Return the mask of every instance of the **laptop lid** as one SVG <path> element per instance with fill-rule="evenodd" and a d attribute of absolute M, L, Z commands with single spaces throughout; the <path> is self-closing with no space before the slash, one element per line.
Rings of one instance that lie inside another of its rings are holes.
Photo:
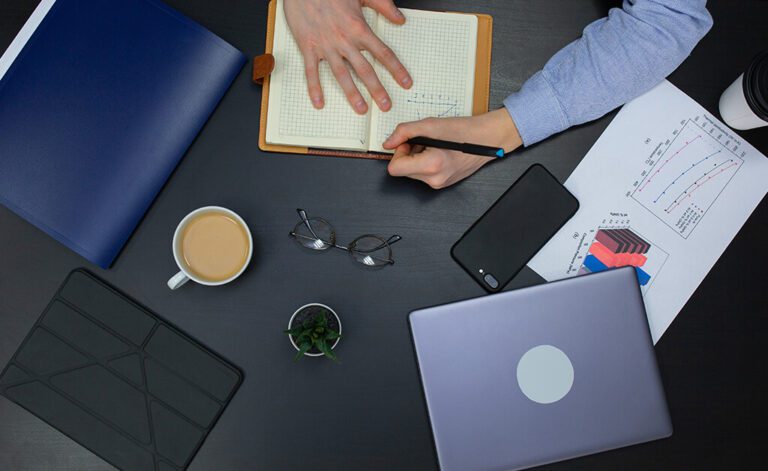
<path fill-rule="evenodd" d="M 633 267 L 618 269 L 412 312 L 409 318 L 439 462 L 443 471 L 494 470 L 521 469 L 669 436 L 672 429 L 644 307 Z"/>

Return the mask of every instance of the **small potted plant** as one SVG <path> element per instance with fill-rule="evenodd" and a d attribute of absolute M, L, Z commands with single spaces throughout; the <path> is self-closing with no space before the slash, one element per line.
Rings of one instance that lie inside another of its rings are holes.
<path fill-rule="evenodd" d="M 328 306 L 317 303 L 313 303 L 300 307 L 291 317 L 288 324 L 288 329 L 284 331 L 289 337 L 290 342 L 298 352 L 295 357 L 297 361 L 302 355 L 311 356 L 325 356 L 332 360 L 337 361 L 336 355 L 333 351 L 340 339 L 342 328 L 339 316 Z"/>

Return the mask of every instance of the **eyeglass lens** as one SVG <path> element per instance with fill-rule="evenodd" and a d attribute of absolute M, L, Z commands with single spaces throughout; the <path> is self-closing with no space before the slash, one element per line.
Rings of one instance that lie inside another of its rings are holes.
<path fill-rule="evenodd" d="M 336 244 L 336 236 L 334 228 L 328 222 L 321 218 L 309 218 L 306 222 L 302 221 L 296 225 L 292 234 L 297 242 L 307 248 L 314 250 L 326 250 Z"/>
<path fill-rule="evenodd" d="M 354 260 L 366 266 L 377 267 L 387 265 L 393 263 L 392 258 L 392 252 L 391 248 L 387 242 L 376 236 L 368 235 L 364 235 L 355 240 L 350 244 L 349 251 Z"/>

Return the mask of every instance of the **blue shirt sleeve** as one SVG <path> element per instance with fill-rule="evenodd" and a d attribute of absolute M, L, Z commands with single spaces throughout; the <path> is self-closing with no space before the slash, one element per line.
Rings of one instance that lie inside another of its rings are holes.
<path fill-rule="evenodd" d="M 506 98 L 504 104 L 514 121 L 526 147 L 572 126 L 593 120 L 651 89 L 677 68 L 711 27 L 712 19 L 706 8 L 706 0 L 625 0 L 622 8 L 611 8 L 607 17 L 593 22 L 584 29 L 582 37 L 571 43 L 554 55 L 541 70 L 526 81 L 520 91 Z"/>

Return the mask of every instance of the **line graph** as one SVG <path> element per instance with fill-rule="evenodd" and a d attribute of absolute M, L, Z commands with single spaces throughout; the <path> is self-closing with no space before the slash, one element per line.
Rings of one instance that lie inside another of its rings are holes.
<path fill-rule="evenodd" d="M 681 152 L 692 142 L 696 141 L 702 137 L 701 135 L 697 135 L 691 142 L 686 141 L 682 148 L 681 148 L 670 157 L 664 161 L 662 165 L 656 170 L 652 174 L 651 176 L 646 179 L 639 189 L 639 191 L 643 191 L 644 188 L 663 170 L 665 166 Z"/>
<path fill-rule="evenodd" d="M 684 122 L 671 140 L 656 149 L 647 162 L 649 167 L 630 195 L 636 201 L 685 239 L 689 236 L 731 180 L 743 163 L 743 159 L 714 135 L 714 129 L 709 129 L 690 119 Z"/>
<path fill-rule="evenodd" d="M 695 163 L 690 167 L 684 171 L 673 180 L 662 192 L 654 201 L 654 204 L 665 195 L 667 191 L 685 175 L 690 171 L 700 164 L 704 162 L 713 156 L 720 153 L 722 151 L 718 149 L 718 151 L 714 153 L 709 155 L 703 159 Z"/>
<path fill-rule="evenodd" d="M 460 116 L 459 101 L 447 95 L 430 93 L 415 93 L 405 101 L 406 103 L 415 110 L 419 120 L 427 117 L 453 117 Z"/>
<path fill-rule="evenodd" d="M 729 161 L 724 162 L 716 167 L 716 172 L 708 176 L 707 173 L 680 193 L 665 211 L 670 214 L 676 208 L 680 205 L 683 199 L 692 197 L 692 194 L 710 180 L 730 169 L 739 166 L 730 159 Z"/>

